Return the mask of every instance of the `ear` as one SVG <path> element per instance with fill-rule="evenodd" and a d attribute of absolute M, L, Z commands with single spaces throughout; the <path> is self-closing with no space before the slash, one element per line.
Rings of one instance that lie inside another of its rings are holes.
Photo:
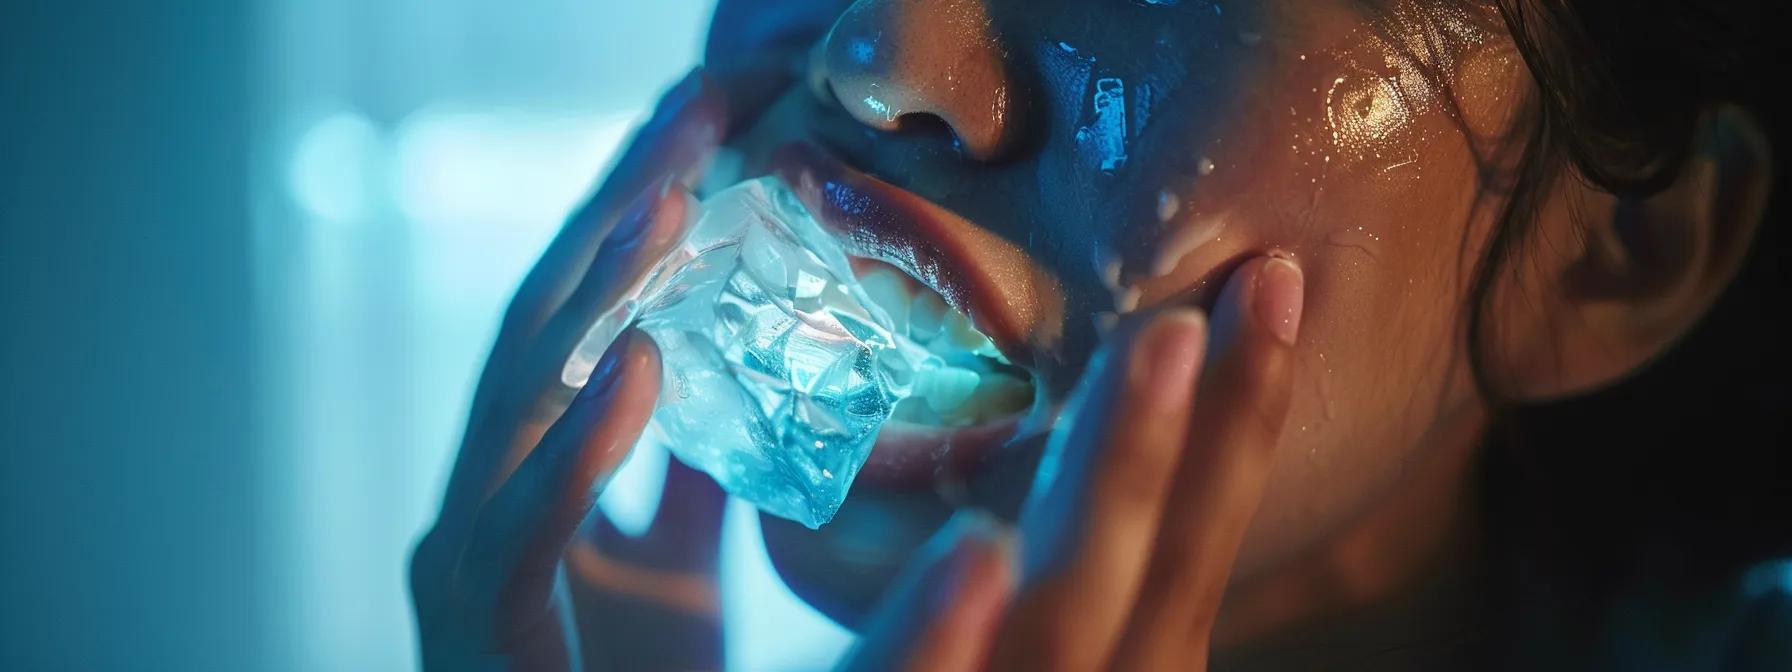
<path fill-rule="evenodd" d="M 1662 192 L 1642 197 L 1617 197 L 1599 191 L 1576 176 L 1563 177 L 1540 212 L 1535 236 L 1516 258 L 1520 291 L 1503 295 L 1491 320 L 1510 319 L 1506 327 L 1495 325 L 1508 392 L 1524 400 L 1542 400 L 1585 392 L 1615 383 L 1667 351 L 1702 318 L 1738 272 L 1763 217 L 1772 182 L 1769 141 L 1756 119 L 1737 107 L 1722 106 L 1705 111 L 1688 159 L 1674 182 Z"/>

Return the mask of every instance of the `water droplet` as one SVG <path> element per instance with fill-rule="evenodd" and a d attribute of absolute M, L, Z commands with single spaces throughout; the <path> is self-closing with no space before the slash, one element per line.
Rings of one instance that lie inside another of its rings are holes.
<path fill-rule="evenodd" d="M 1151 270 L 1152 275 L 1160 277 L 1165 276 L 1173 272 L 1182 260 L 1201 246 L 1219 239 L 1229 220 L 1225 215 L 1212 215 L 1203 217 L 1197 212 L 1182 224 L 1172 229 L 1159 244 L 1157 255 L 1154 259 Z"/>
<path fill-rule="evenodd" d="M 1102 274 L 1102 278 L 1106 287 L 1112 292 L 1116 292 L 1120 290 L 1121 286 L 1120 281 L 1121 267 L 1121 263 L 1118 259 L 1110 261 L 1103 266 Z"/>
<path fill-rule="evenodd" d="M 1129 287 L 1117 295 L 1116 300 L 1116 310 L 1121 313 L 1128 313 L 1133 311 L 1137 308 L 1143 292 L 1138 287 Z"/>
<path fill-rule="evenodd" d="M 1203 176 L 1211 175 L 1214 171 L 1216 167 L 1213 161 L 1207 157 L 1202 157 L 1198 164 L 1198 173 Z"/>
<path fill-rule="evenodd" d="M 1157 205 L 1157 216 L 1160 222 L 1166 223 L 1177 214 L 1180 209 L 1180 200 L 1178 196 L 1170 191 L 1166 190 L 1160 192 Z"/>
<path fill-rule="evenodd" d="M 1318 357 L 1324 367 L 1324 371 L 1319 374 L 1318 391 L 1322 404 L 1324 417 L 1328 422 L 1336 419 L 1336 409 L 1335 398 L 1331 393 L 1332 368 L 1327 361 L 1325 353 L 1321 352 Z"/>

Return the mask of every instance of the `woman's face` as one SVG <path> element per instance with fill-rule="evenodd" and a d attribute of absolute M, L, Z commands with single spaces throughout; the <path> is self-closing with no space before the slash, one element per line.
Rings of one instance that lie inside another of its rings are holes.
<path fill-rule="evenodd" d="M 1495 18 L 1446 2 L 1331 0 L 861 0 L 841 15 L 810 61 L 809 81 L 791 86 L 736 142 L 746 174 L 781 173 L 828 223 L 853 234 L 858 254 L 891 262 L 927 284 L 908 291 L 945 297 L 1035 378 L 1047 409 L 1062 403 L 1108 327 L 1129 312 L 1189 302 L 1209 308 L 1232 267 L 1248 257 L 1279 250 L 1301 264 L 1307 289 L 1293 404 L 1271 482 L 1234 573 L 1243 582 L 1312 548 L 1390 493 L 1393 482 L 1445 437 L 1477 422 L 1460 330 L 1467 275 L 1492 208 L 1483 202 L 1477 153 L 1489 152 L 1521 90 L 1520 66 Z M 764 531 L 775 562 L 794 590 L 849 624 L 871 603 L 910 551 L 959 506 L 980 506 L 1014 517 L 1031 481 L 1042 443 L 1040 427 L 996 421 L 964 432 L 920 432 L 899 446 L 882 441 L 837 519 L 817 532 L 767 516 Z M 1224 324 L 1216 324 L 1216 348 L 1224 348 Z"/>

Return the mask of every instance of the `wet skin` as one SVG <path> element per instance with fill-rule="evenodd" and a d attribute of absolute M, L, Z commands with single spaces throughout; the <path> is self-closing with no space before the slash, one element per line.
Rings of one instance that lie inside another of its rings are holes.
<path fill-rule="evenodd" d="M 845 11 L 810 61 L 809 70 L 733 141 L 747 175 L 773 172 L 791 140 L 802 142 L 950 212 L 937 227 L 912 233 L 924 245 L 969 229 L 1010 243 L 966 247 L 953 262 L 987 269 L 993 304 L 963 303 L 978 325 L 1010 324 L 1009 358 L 1028 363 L 1048 401 L 1061 401 L 1116 315 L 1172 304 L 1212 305 L 1213 295 L 1239 261 L 1273 251 L 1299 261 L 1307 287 L 1293 402 L 1268 489 L 1236 564 L 1234 585 L 1249 584 L 1325 547 L 1353 523 L 1398 495 L 1410 474 L 1457 462 L 1484 420 L 1470 382 L 1460 328 L 1466 278 L 1493 209 L 1479 175 L 1518 97 L 1521 67 L 1496 20 L 1444 3 L 1394 3 L 1380 15 L 1350 0 L 1270 0 L 1242 3 L 1051 0 L 865 0 Z M 769 516 L 761 521 L 776 566 L 795 592 L 843 623 L 856 622 L 915 548 L 960 506 L 983 506 L 1012 519 L 1030 486 L 1042 436 L 1023 432 L 989 460 L 918 487 L 860 483 L 834 522 L 815 532 Z"/>

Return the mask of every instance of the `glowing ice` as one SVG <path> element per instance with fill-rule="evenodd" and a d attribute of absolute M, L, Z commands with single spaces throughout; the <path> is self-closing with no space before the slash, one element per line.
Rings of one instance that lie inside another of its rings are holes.
<path fill-rule="evenodd" d="M 582 385 L 599 357 L 623 326 L 633 322 L 654 338 L 662 353 L 664 374 L 659 405 L 642 440 L 659 442 L 686 463 L 710 474 L 727 490 L 769 512 L 816 528 L 832 519 L 896 404 L 916 390 L 930 396 L 938 374 L 949 370 L 938 357 L 893 330 L 890 314 L 871 300 L 854 276 L 841 245 L 823 230 L 788 189 L 772 177 L 733 186 L 708 200 L 681 246 L 655 268 L 634 299 L 597 321 L 562 373 L 566 385 Z"/>

